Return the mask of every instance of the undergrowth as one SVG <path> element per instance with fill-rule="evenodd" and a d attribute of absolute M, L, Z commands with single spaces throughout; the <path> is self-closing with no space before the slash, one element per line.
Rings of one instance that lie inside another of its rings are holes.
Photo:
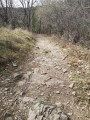
<path fill-rule="evenodd" d="M 75 90 L 77 94 L 76 93 L 77 102 L 82 102 L 88 106 L 89 106 L 88 108 L 90 111 L 90 50 L 84 46 L 83 46 L 79 44 L 74 44 L 70 42 L 68 42 L 63 38 L 62 37 L 60 41 L 58 38 L 52 38 L 56 40 L 54 41 L 57 41 L 57 44 L 55 45 L 59 45 L 62 52 L 64 52 L 64 53 L 66 56 L 64 60 L 66 60 L 69 66 L 69 69 L 72 74 L 71 79 L 73 82 L 74 80 L 75 86 L 74 90 Z"/>

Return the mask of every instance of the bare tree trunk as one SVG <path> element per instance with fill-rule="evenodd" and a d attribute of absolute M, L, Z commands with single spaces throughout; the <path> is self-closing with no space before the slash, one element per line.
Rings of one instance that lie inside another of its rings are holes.
<path fill-rule="evenodd" d="M 36 0 L 29 0 L 23 1 L 25 0 L 20 0 L 20 2 L 24 10 L 24 16 L 25 14 L 24 19 L 26 15 L 27 22 L 26 25 L 28 30 L 30 31 L 31 29 L 31 24 L 30 26 L 31 22 L 31 14 L 33 5 L 36 3 Z"/>

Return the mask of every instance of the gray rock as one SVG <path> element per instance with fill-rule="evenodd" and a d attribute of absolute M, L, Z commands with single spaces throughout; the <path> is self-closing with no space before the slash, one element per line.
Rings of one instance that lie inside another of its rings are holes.
<path fill-rule="evenodd" d="M 15 73 L 13 74 L 14 78 L 18 77 L 20 75 L 17 73 Z"/>
<path fill-rule="evenodd" d="M 18 86 L 23 86 L 25 84 L 26 80 L 22 80 L 24 81 L 19 81 L 18 84 Z"/>
<path fill-rule="evenodd" d="M 38 104 L 34 105 L 34 109 L 37 109 L 40 105 L 40 103 L 36 103 Z"/>
<path fill-rule="evenodd" d="M 44 93 L 39 94 L 42 96 L 44 96 Z"/>
<path fill-rule="evenodd" d="M 9 88 L 5 88 L 5 91 L 9 91 L 11 89 Z"/>
<path fill-rule="evenodd" d="M 56 91 L 56 94 L 60 94 L 60 91 Z"/>
<path fill-rule="evenodd" d="M 27 73 L 23 75 L 23 78 L 27 80 L 31 77 L 29 76 L 33 73 L 31 71 L 27 71 Z"/>
<path fill-rule="evenodd" d="M 63 112 L 61 115 L 61 120 L 68 120 L 68 118 Z"/>
<path fill-rule="evenodd" d="M 43 116 L 38 116 L 38 120 L 43 120 Z"/>
<path fill-rule="evenodd" d="M 74 92 L 73 90 L 72 95 L 75 96 L 76 94 L 75 90 Z"/>
<path fill-rule="evenodd" d="M 32 107 L 32 110 L 31 108 L 29 112 L 28 119 L 26 120 L 68 120 L 68 117 L 60 110 L 62 109 L 60 109 L 55 106 L 46 105 L 38 103 Z"/>
<path fill-rule="evenodd" d="M 60 115 L 58 114 L 54 114 L 54 116 L 53 120 L 60 120 Z"/>
<path fill-rule="evenodd" d="M 21 93 L 20 91 L 20 96 L 23 96 L 27 93 L 23 91 Z"/>
<path fill-rule="evenodd" d="M 46 112 L 49 108 L 49 106 L 47 105 L 45 105 L 43 111 L 44 112 Z"/>
<path fill-rule="evenodd" d="M 74 83 L 73 83 L 69 85 L 70 86 L 68 87 L 72 89 L 74 87 Z"/>
<path fill-rule="evenodd" d="M 67 115 L 72 116 L 74 114 L 70 113 L 67 113 Z"/>
<path fill-rule="evenodd" d="M 17 64 L 15 63 L 13 63 L 13 67 L 17 67 Z"/>
<path fill-rule="evenodd" d="M 57 112 L 58 114 L 62 113 L 61 109 L 57 108 Z"/>
<path fill-rule="evenodd" d="M 30 97 L 24 97 L 23 100 L 23 102 L 29 102 L 30 101 Z"/>
<path fill-rule="evenodd" d="M 26 120 L 35 120 L 36 116 L 35 112 L 30 109 L 28 119 Z"/>
<path fill-rule="evenodd" d="M 63 69 L 63 72 L 66 73 L 68 71 L 65 69 Z"/>

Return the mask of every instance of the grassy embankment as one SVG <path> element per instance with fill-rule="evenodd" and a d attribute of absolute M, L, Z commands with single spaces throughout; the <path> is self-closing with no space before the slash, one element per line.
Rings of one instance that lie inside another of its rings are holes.
<path fill-rule="evenodd" d="M 32 36 L 31 33 L 28 32 L 28 31 L 20 29 L 11 30 L 6 28 L 0 28 L 0 66 L 17 59 L 21 59 L 25 54 L 33 48 L 35 44 L 35 40 Z"/>

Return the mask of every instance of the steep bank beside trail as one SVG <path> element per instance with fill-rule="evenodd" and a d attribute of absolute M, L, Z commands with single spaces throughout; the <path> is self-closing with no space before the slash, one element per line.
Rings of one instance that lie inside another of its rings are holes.
<path fill-rule="evenodd" d="M 36 41 L 32 34 L 33 33 L 31 33 L 26 30 L 20 29 L 11 30 L 13 29 L 3 28 L 4 27 L 0 28 L 0 66 L 5 65 L 6 65 L 6 64 L 18 59 L 19 62 L 19 59 L 23 58 L 28 52 L 29 51 L 35 46 L 35 43 Z"/>

